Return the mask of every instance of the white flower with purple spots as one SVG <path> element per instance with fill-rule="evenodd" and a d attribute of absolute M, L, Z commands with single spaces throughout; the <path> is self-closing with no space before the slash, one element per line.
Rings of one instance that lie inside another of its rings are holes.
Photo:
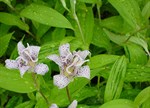
<path fill-rule="evenodd" d="M 55 85 L 60 89 L 64 88 L 65 87 L 72 81 L 74 77 L 84 77 L 88 79 L 90 79 L 90 69 L 88 65 L 82 66 L 85 62 L 89 61 L 90 60 L 85 60 L 85 58 L 91 53 L 87 50 L 81 51 L 76 51 L 78 52 L 74 51 L 72 54 L 70 51 L 70 47 L 69 43 L 65 44 L 64 44 L 59 47 L 59 50 L 60 56 L 59 56 L 55 54 L 48 56 L 49 59 L 53 61 L 58 65 L 59 65 L 60 70 L 60 74 L 58 75 L 54 75 L 54 85 Z"/>
<path fill-rule="evenodd" d="M 67 107 L 70 108 L 76 108 L 77 106 L 77 100 L 75 100 Z M 56 104 L 52 104 L 49 108 L 59 108 Z"/>
<path fill-rule="evenodd" d="M 18 69 L 20 70 L 20 74 L 22 78 L 24 74 L 24 73 L 29 70 L 38 74 L 44 75 L 47 71 L 48 72 L 49 69 L 47 65 L 42 63 L 37 63 L 38 59 L 38 55 L 40 50 L 40 47 L 38 46 L 29 46 L 29 44 L 27 44 L 27 48 L 25 48 L 25 46 L 21 43 L 23 42 L 19 42 L 17 45 L 19 57 L 16 58 L 16 60 L 12 60 L 8 59 L 5 61 L 6 65 L 5 66 L 10 69 Z"/>

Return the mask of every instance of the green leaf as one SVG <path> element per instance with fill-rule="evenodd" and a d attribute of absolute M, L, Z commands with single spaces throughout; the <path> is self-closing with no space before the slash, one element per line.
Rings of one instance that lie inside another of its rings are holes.
<path fill-rule="evenodd" d="M 139 46 L 134 44 L 130 44 L 132 43 L 128 44 L 124 46 L 125 52 L 127 56 L 128 57 L 130 62 L 135 64 L 144 65 L 147 63 L 147 56 L 143 49 Z"/>
<path fill-rule="evenodd" d="M 39 25 L 38 29 L 37 27 L 37 31 L 36 35 L 39 40 L 40 40 L 40 39 L 50 28 L 51 27 L 46 25 L 40 24 Z"/>
<path fill-rule="evenodd" d="M 143 103 L 150 98 L 150 86 L 146 88 L 140 92 L 137 96 L 134 101 L 135 104 L 140 107 L 142 104 Z"/>
<path fill-rule="evenodd" d="M 148 99 L 142 104 L 142 108 L 148 108 L 150 105 L 150 98 Z"/>
<path fill-rule="evenodd" d="M 92 7 L 88 7 L 83 3 L 78 4 L 80 5 L 76 5 L 73 0 L 70 0 L 71 4 L 71 12 L 73 13 L 71 13 L 74 18 L 74 20 L 72 20 L 72 25 L 74 26 L 75 36 L 83 42 L 83 44 L 85 44 L 83 49 L 88 49 L 90 44 L 92 40 L 93 33 L 94 23 L 94 16 L 93 14 Z M 77 9 L 77 13 L 76 11 Z"/>
<path fill-rule="evenodd" d="M 6 35 L 11 27 L 11 26 L 3 24 L 0 24 L 0 37 Z"/>
<path fill-rule="evenodd" d="M 115 63 L 114 63 L 110 72 L 108 80 L 106 85 L 104 97 L 104 101 L 107 102 L 111 100 L 119 98 L 123 87 L 124 80 L 126 73 L 127 62 L 125 56 L 120 57 Z"/>
<path fill-rule="evenodd" d="M 73 99 L 76 99 L 76 96 L 79 100 L 80 98 L 80 101 L 84 99 L 86 97 L 87 97 L 95 95 L 95 94 L 97 91 L 93 89 L 94 91 L 93 90 L 94 94 L 92 94 L 94 95 L 90 94 L 87 96 L 81 95 L 81 96 L 78 94 L 83 93 L 87 93 L 89 90 L 91 93 L 90 89 L 88 90 L 82 90 L 82 87 L 83 89 L 85 85 L 89 83 L 89 80 L 85 78 L 81 77 L 79 78 L 75 78 L 73 82 L 70 83 L 68 87 L 71 95 L 72 98 L 73 96 Z M 50 97 L 50 101 L 53 103 L 55 103 L 59 106 L 64 107 L 68 105 L 69 103 L 68 99 L 66 95 L 66 91 L 65 87 L 64 89 L 58 89 L 58 87 L 54 87 L 51 91 Z M 103 69 L 97 68 L 99 69 L 95 69 L 91 70 L 91 77 L 90 77 L 91 79 L 99 73 L 97 72 L 99 72 Z"/>
<path fill-rule="evenodd" d="M 125 22 L 124 21 L 122 17 L 120 16 L 111 16 L 113 17 L 106 18 L 101 21 L 100 25 L 105 28 L 110 29 L 112 31 L 123 34 L 126 33 L 130 32 L 130 31 L 133 29 L 129 26 L 130 25 Z"/>
<path fill-rule="evenodd" d="M 80 2 L 89 3 L 93 3 L 93 4 L 98 2 L 98 0 L 79 0 Z"/>
<path fill-rule="evenodd" d="M 64 8 L 68 11 L 69 11 L 69 10 L 66 5 L 66 1 L 64 0 L 60 0 Z"/>
<path fill-rule="evenodd" d="M 49 7 L 41 5 L 33 4 L 30 5 L 21 11 L 21 16 L 25 17 L 38 22 L 42 24 L 43 24 L 56 27 L 67 28 L 73 29 L 70 23 L 63 15 L 59 13 L 55 10 Z"/>
<path fill-rule="evenodd" d="M 1 58 L 6 51 L 9 44 L 9 42 L 13 34 L 14 33 L 10 33 L 5 35 L 1 37 L 0 38 L 0 56 Z"/>
<path fill-rule="evenodd" d="M 20 20 L 20 17 L 16 16 L 15 15 L 3 12 L 0 12 L 0 22 L 6 24 L 7 25 L 11 25 L 16 26 L 23 30 L 28 31 L 29 31 L 29 26 Z"/>
<path fill-rule="evenodd" d="M 15 108 L 33 108 L 33 107 L 35 104 L 36 103 L 32 100 L 28 101 L 27 101 L 20 104 L 14 107 Z"/>
<path fill-rule="evenodd" d="M 131 100 L 123 99 L 115 99 L 117 100 L 113 100 L 104 104 L 98 108 L 138 108 L 138 107 L 134 105 L 134 104 Z"/>
<path fill-rule="evenodd" d="M 36 95 L 36 100 L 37 102 L 34 108 L 48 108 L 49 107 L 45 100 L 41 95 L 42 94 L 38 93 Z"/>
<path fill-rule="evenodd" d="M 101 55 L 97 55 L 90 58 L 90 62 L 88 64 L 90 67 L 90 69 L 93 69 L 105 66 L 109 64 L 111 64 L 115 62 L 118 58 L 120 56 L 114 55 L 107 55 L 103 54 Z"/>
<path fill-rule="evenodd" d="M 33 81 L 31 74 L 27 74 L 27 72 L 22 79 L 20 76 L 20 72 L 18 70 L 8 69 L 2 66 L 0 66 L 0 87 L 1 87 L 8 90 L 20 93 L 26 93 L 35 91 L 35 89 Z"/>
<path fill-rule="evenodd" d="M 127 43 L 128 41 L 138 45 L 142 47 L 143 47 L 143 48 L 145 51 L 145 53 L 146 51 L 149 56 L 150 54 L 148 50 L 148 46 L 147 42 L 143 39 L 139 37 L 135 36 L 124 35 L 120 35 L 113 33 L 106 29 L 104 29 L 105 33 L 106 33 L 110 40 L 119 45 L 129 44 Z"/>
<path fill-rule="evenodd" d="M 140 9 L 136 0 L 108 0 L 117 10 L 119 13 L 123 18 L 127 23 L 128 21 L 128 24 L 135 30 L 139 30 L 142 26 L 143 28 L 143 22 L 141 13 Z"/>
<path fill-rule="evenodd" d="M 115 43 L 119 45 L 123 45 L 126 41 L 126 39 L 127 41 L 129 37 L 127 36 L 118 35 L 109 31 L 110 30 L 104 29 L 103 28 L 104 31 L 107 35 L 110 40 Z"/>
<path fill-rule="evenodd" d="M 107 36 L 100 25 L 100 23 L 98 19 L 96 20 L 95 21 L 94 31 L 93 35 L 92 44 L 94 44 L 96 46 L 104 48 L 109 52 L 111 50 L 111 46 L 109 38 Z"/>
<path fill-rule="evenodd" d="M 12 5 L 11 4 L 11 0 L 0 0 L 0 3 L 2 1 L 3 2 L 9 6 L 10 8 L 14 9 Z"/>
<path fill-rule="evenodd" d="M 130 37 L 129 41 L 134 43 L 142 47 L 144 47 L 142 48 L 146 51 L 144 52 L 148 52 L 147 53 L 150 57 L 150 54 L 148 50 L 148 46 L 146 41 L 139 37 L 131 36 L 133 37 Z"/>
<path fill-rule="evenodd" d="M 143 82 L 150 81 L 150 67 L 138 65 L 132 64 L 128 64 L 127 71 L 125 79 L 125 82 Z M 107 70 L 106 68 L 105 70 L 100 72 L 99 74 L 105 78 L 108 79 L 108 77 L 110 73 L 110 68 L 109 70 L 110 66 L 107 66 Z"/>
<path fill-rule="evenodd" d="M 142 11 L 142 16 L 147 20 L 150 16 L 150 10 L 149 12 L 150 8 L 150 1 L 147 3 L 146 3 Z"/>
<path fill-rule="evenodd" d="M 91 7 L 89 8 L 87 8 L 86 16 L 84 17 L 85 19 L 84 26 L 84 30 L 85 42 L 89 44 L 91 43 L 93 34 L 94 24 L 94 17 L 93 12 Z M 79 14 L 82 15 L 82 14 L 83 13 Z"/>
<path fill-rule="evenodd" d="M 65 36 L 66 32 L 66 30 L 62 28 L 56 28 L 52 33 L 52 40 L 54 41 L 63 40 Z"/>

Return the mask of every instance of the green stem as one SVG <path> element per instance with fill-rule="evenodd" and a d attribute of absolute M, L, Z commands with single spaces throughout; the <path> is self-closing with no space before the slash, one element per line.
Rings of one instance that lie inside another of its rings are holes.
<path fill-rule="evenodd" d="M 37 90 L 41 95 L 44 99 L 49 106 L 50 104 L 50 103 L 46 97 L 40 89 L 38 84 L 36 80 L 35 73 L 32 73 L 32 77 L 34 82 L 34 85 Z"/>
<path fill-rule="evenodd" d="M 98 90 L 100 86 L 100 76 L 98 76 L 97 85 Z"/>
<path fill-rule="evenodd" d="M 71 104 L 71 97 L 69 91 L 68 86 L 66 86 L 66 90 L 68 99 Z"/>

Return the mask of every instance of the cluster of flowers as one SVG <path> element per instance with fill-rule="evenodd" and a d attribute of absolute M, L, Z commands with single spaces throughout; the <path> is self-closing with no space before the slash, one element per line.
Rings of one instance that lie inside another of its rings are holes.
<path fill-rule="evenodd" d="M 59 49 L 60 56 L 54 54 L 47 56 L 47 58 L 53 61 L 58 65 L 60 70 L 60 74 L 58 75 L 54 75 L 53 79 L 54 83 L 54 85 L 61 89 L 65 87 L 76 77 L 84 77 L 88 79 L 90 79 L 90 69 L 88 65 L 81 66 L 84 64 L 84 63 L 90 61 L 84 59 L 91 53 L 87 50 L 81 51 L 73 51 L 71 54 L 70 50 L 70 46 L 69 43 L 67 43 L 60 46 Z M 5 62 L 6 63 L 6 67 L 10 69 L 19 69 L 21 77 L 23 77 L 23 76 L 28 70 L 37 74 L 45 75 L 49 70 L 48 66 L 47 65 L 42 63 L 38 63 L 38 56 L 40 49 L 40 47 L 38 46 L 29 46 L 29 44 L 28 43 L 26 49 L 25 46 L 21 43 L 23 42 L 19 42 L 17 46 L 19 56 L 14 60 L 7 59 Z M 76 108 L 77 104 L 77 102 L 75 99 L 68 108 Z M 57 108 L 59 107 L 55 104 L 53 104 L 49 107 L 52 108 Z"/>

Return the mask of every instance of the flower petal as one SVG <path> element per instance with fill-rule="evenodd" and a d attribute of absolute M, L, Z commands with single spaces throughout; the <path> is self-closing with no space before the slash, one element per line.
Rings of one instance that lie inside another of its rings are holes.
<path fill-rule="evenodd" d="M 49 108 L 59 108 L 56 104 L 52 104 Z"/>
<path fill-rule="evenodd" d="M 30 52 L 31 59 L 33 62 L 37 62 L 38 60 L 38 56 L 40 49 L 40 47 L 38 46 L 28 46 L 28 48 Z"/>
<path fill-rule="evenodd" d="M 27 66 L 21 66 L 23 67 L 19 67 L 21 77 L 23 77 L 24 73 L 31 67 Z"/>
<path fill-rule="evenodd" d="M 19 42 L 18 42 L 17 46 L 18 50 L 18 54 L 21 55 L 22 52 L 25 48 L 21 41 Z"/>
<path fill-rule="evenodd" d="M 88 50 L 83 50 L 85 51 L 80 51 L 73 53 L 76 55 L 80 57 L 84 60 L 90 53 Z"/>
<path fill-rule="evenodd" d="M 71 80 L 65 76 L 63 75 L 54 75 L 54 85 L 55 85 L 60 89 L 64 88 L 65 87 L 69 84 Z"/>
<path fill-rule="evenodd" d="M 77 106 L 77 100 L 75 100 L 67 107 L 70 108 L 76 108 Z"/>
<path fill-rule="evenodd" d="M 90 70 L 89 66 L 84 66 L 80 68 L 79 68 L 77 73 L 76 76 L 79 77 L 84 77 L 88 79 L 90 79 Z"/>
<path fill-rule="evenodd" d="M 5 60 L 6 66 L 5 64 L 6 68 L 11 69 L 18 69 L 18 64 L 16 60 L 12 60 L 9 59 Z"/>
<path fill-rule="evenodd" d="M 69 43 L 67 43 L 62 45 L 59 47 L 59 49 L 60 57 L 63 62 L 66 62 L 66 60 L 69 56 L 70 58 L 71 52 L 70 51 L 70 47 Z"/>
<path fill-rule="evenodd" d="M 45 64 L 41 63 L 37 65 L 36 64 L 34 71 L 35 72 L 38 74 L 39 74 L 43 75 L 49 71 L 49 69 L 47 65 Z"/>
<path fill-rule="evenodd" d="M 53 61 L 58 65 L 61 67 L 63 65 L 61 61 L 59 56 L 55 54 L 51 55 L 50 54 L 47 58 Z"/>

